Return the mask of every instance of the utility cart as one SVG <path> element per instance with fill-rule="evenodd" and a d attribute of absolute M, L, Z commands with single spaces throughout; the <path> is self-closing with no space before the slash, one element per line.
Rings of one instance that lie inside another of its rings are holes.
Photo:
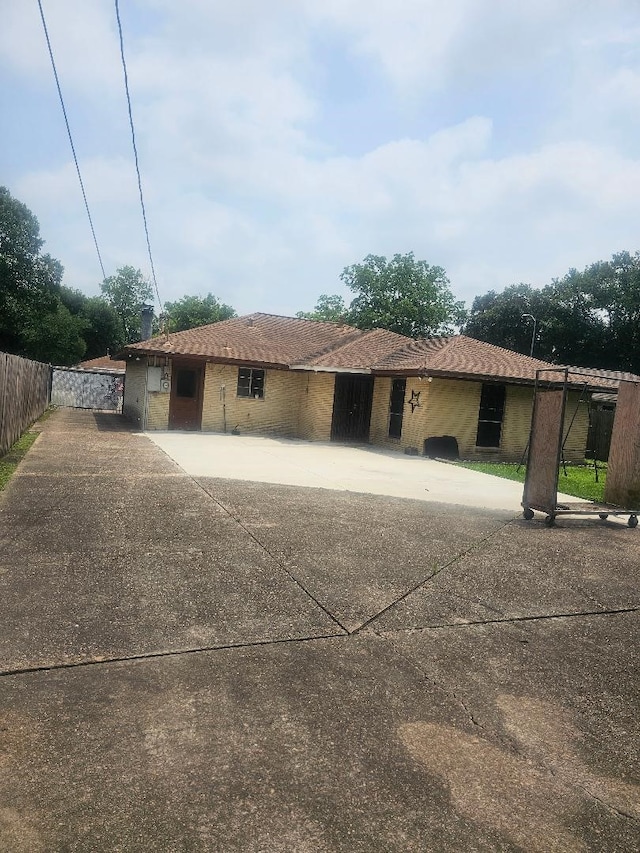
<path fill-rule="evenodd" d="M 565 450 L 581 404 L 586 403 L 591 391 L 601 391 L 612 379 L 594 371 L 584 372 L 567 368 L 544 368 L 536 371 L 533 406 L 525 482 L 522 503 L 524 519 L 532 520 L 535 510 L 546 514 L 545 523 L 551 527 L 558 515 L 592 515 L 604 520 L 609 516 L 628 516 L 628 527 L 637 527 L 640 510 L 640 382 L 620 380 L 608 462 L 608 470 L 603 503 L 594 503 L 581 501 L 558 503 L 558 482 L 560 466 L 566 464 Z M 569 392 L 581 394 L 573 411 L 567 411 Z"/>

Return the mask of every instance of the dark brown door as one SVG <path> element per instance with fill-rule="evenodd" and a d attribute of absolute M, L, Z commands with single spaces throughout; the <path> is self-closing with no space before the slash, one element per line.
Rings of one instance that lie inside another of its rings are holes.
<path fill-rule="evenodd" d="M 373 392 L 373 377 L 369 375 L 351 374 L 336 374 L 331 439 L 341 441 L 368 441 L 371 415 Z"/>
<path fill-rule="evenodd" d="M 200 430 L 202 418 L 203 374 L 203 369 L 202 365 L 184 364 L 173 363 L 172 373 L 169 418 L 169 429 L 184 430 Z"/>

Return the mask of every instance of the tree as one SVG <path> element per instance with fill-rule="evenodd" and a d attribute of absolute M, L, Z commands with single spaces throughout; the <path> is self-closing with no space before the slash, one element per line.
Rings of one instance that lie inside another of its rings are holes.
<path fill-rule="evenodd" d="M 309 312 L 299 311 L 296 315 L 297 318 L 319 321 L 325 321 L 339 323 L 344 323 L 347 313 L 347 309 L 343 297 L 339 295 L 333 295 L 321 294 L 318 299 L 314 310 Z"/>
<path fill-rule="evenodd" d="M 534 355 L 555 363 L 595 368 L 640 372 L 640 253 L 631 254 L 626 251 L 613 255 L 610 261 L 600 261 L 590 265 L 582 272 L 572 269 L 563 277 L 538 290 L 524 284 L 512 285 L 500 293 L 491 291 L 475 299 L 463 330 L 469 336 L 529 354 L 532 330 L 531 319 L 522 316 L 529 313 L 537 319 L 537 331 Z"/>
<path fill-rule="evenodd" d="M 83 335 L 86 345 L 85 359 L 90 359 L 103 356 L 108 352 L 115 353 L 125 344 L 124 336 L 120 319 L 115 310 L 103 297 L 88 297 L 80 291 L 61 286 L 60 291 L 60 298 L 63 304 L 72 315 L 80 319 L 83 323 L 84 328 Z"/>
<path fill-rule="evenodd" d="M 59 299 L 54 310 L 33 315 L 28 325 L 23 329 L 23 338 L 29 357 L 39 361 L 49 362 L 56 365 L 69 365 L 76 364 L 85 357 L 86 347 L 84 336 L 86 324 L 80 317 L 72 315 Z"/>
<path fill-rule="evenodd" d="M 236 312 L 231 306 L 219 302 L 216 297 L 210 293 L 204 298 L 186 295 L 176 302 L 166 302 L 164 308 L 167 316 L 168 328 L 169 332 L 177 332 L 228 319 L 236 316 Z"/>
<path fill-rule="evenodd" d="M 600 261 L 589 266 L 581 273 L 572 270 L 570 275 L 582 292 L 587 294 L 592 311 L 599 315 L 604 330 L 606 362 L 599 366 L 640 373 L 640 252 L 636 251 L 633 255 L 626 250 L 613 255 L 610 261 L 604 262 Z"/>
<path fill-rule="evenodd" d="M 129 266 L 125 266 L 116 270 L 116 274 L 105 279 L 101 286 L 102 293 L 107 301 L 114 309 L 119 319 L 124 343 L 131 343 L 140 339 L 141 329 L 141 312 L 144 305 L 153 302 L 153 293 L 151 285 L 144 277 L 141 271 Z"/>
<path fill-rule="evenodd" d="M 0 187 L 0 349 L 28 356 L 23 330 L 36 314 L 57 311 L 57 294 L 62 276 L 63 269 L 59 262 L 49 256 L 40 254 L 44 241 L 40 237 L 38 220 L 26 206 L 12 196 L 6 187 Z"/>
<path fill-rule="evenodd" d="M 405 255 L 395 254 L 391 261 L 381 256 L 368 255 L 362 263 L 346 267 L 340 277 L 343 281 L 356 295 L 349 308 L 345 318 L 348 323 L 362 329 L 384 328 L 411 337 L 418 337 L 451 333 L 454 327 L 462 322 L 465 316 L 464 305 L 453 298 L 444 269 L 437 266 L 431 266 L 425 261 L 415 259 L 411 252 Z"/>
<path fill-rule="evenodd" d="M 529 314 L 536 318 L 536 327 L 539 335 L 541 321 L 547 313 L 541 291 L 535 289 L 529 284 L 520 283 L 509 286 L 500 294 L 492 290 L 474 299 L 468 318 L 462 330 L 464 335 L 529 355 L 534 330 L 532 320 L 522 315 Z M 541 357 L 541 348 L 536 338 L 534 354 Z"/>

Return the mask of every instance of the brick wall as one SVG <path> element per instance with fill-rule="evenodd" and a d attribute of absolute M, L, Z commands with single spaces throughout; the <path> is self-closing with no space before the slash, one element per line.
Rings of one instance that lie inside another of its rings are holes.
<path fill-rule="evenodd" d="M 298 437 L 308 440 L 325 441 L 330 441 L 335 385 L 335 374 L 321 372 L 317 373 L 300 373 Z"/>
<path fill-rule="evenodd" d="M 153 430 L 168 430 L 169 416 L 170 393 L 166 392 L 148 392 L 147 415 L 147 422 L 146 429 Z"/>
<path fill-rule="evenodd" d="M 206 364 L 202 422 L 202 430 L 220 432 L 225 430 L 230 433 L 235 427 L 243 434 L 264 434 L 296 437 L 298 433 L 299 399 L 302 374 L 281 370 L 265 370 L 264 396 L 261 400 L 237 396 L 238 367 L 233 365 Z M 224 407 L 221 391 L 224 385 Z"/>

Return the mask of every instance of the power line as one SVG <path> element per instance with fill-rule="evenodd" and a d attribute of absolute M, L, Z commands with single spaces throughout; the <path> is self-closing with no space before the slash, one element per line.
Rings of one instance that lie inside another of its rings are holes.
<path fill-rule="evenodd" d="M 38 4 L 41 18 L 54 76 L 70 144 L 83 197 L 92 235 L 100 266 L 102 272 L 103 280 L 107 278 L 101 256 L 84 186 L 68 120 L 64 101 L 58 76 L 41 0 L 38 0 Z"/>
<path fill-rule="evenodd" d="M 135 134 L 130 95 L 128 83 L 128 76 L 124 50 L 123 36 L 119 10 L 119 1 L 115 0 L 115 7 L 120 43 L 121 58 L 124 76 L 125 88 L 134 155 L 142 214 L 153 283 L 161 312 L 164 310 L 157 283 L 151 248 L 144 201 Z"/>

